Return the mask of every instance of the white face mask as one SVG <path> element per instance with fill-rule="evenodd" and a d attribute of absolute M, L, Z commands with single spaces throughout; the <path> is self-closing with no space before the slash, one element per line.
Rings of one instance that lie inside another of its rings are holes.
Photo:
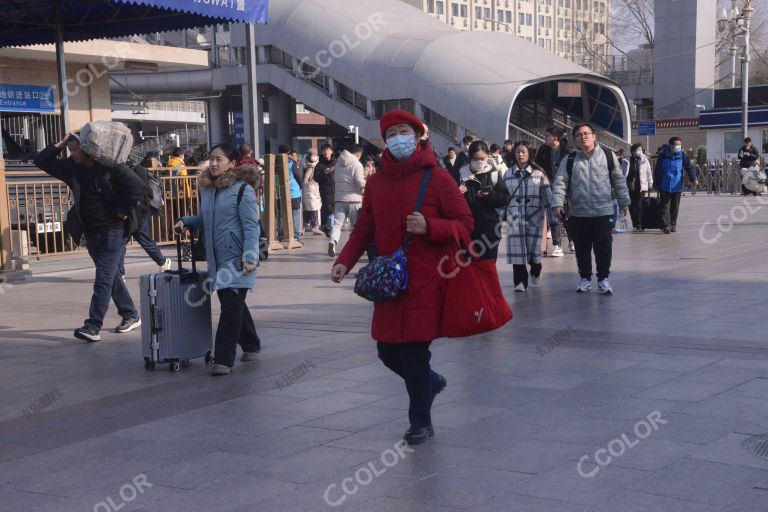
<path fill-rule="evenodd" d="M 487 166 L 488 165 L 486 160 L 475 160 L 470 163 L 472 169 L 479 172 L 485 170 Z"/>
<path fill-rule="evenodd" d="M 416 138 L 412 135 L 397 135 L 391 137 L 386 140 L 387 147 L 395 159 L 399 161 L 405 161 L 416 151 Z"/>

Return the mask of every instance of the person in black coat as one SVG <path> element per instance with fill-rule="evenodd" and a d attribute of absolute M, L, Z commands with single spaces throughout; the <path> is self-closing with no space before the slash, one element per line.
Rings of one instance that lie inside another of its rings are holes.
<path fill-rule="evenodd" d="M 463 149 L 457 156 L 455 164 L 455 168 L 460 171 L 465 166 L 469 165 L 470 159 L 468 154 L 469 148 L 473 141 L 473 137 L 469 136 L 465 136 L 462 141 L 463 143 Z M 454 178 L 457 182 L 457 184 L 460 184 L 458 173 Z"/>
<path fill-rule="evenodd" d="M 321 225 L 320 229 L 330 238 L 330 231 L 334 221 L 335 203 L 335 177 L 333 172 L 336 162 L 334 156 L 333 147 L 329 144 L 325 144 L 321 147 L 321 151 L 318 162 L 315 168 L 314 177 L 315 181 L 319 184 L 322 206 L 321 207 L 320 221 Z"/>
<path fill-rule="evenodd" d="M 457 164 L 459 163 L 458 159 L 458 155 L 454 147 L 449 147 L 446 155 L 443 159 L 443 166 L 446 168 L 457 183 L 459 182 L 459 174 L 460 168 Z"/>
<path fill-rule="evenodd" d="M 748 169 L 757 165 L 760 157 L 760 152 L 753 144 L 751 138 L 748 137 L 744 139 L 744 146 L 738 151 L 739 165 L 741 169 Z M 742 184 L 742 195 L 758 195 L 757 193 L 749 190 Z"/>
<path fill-rule="evenodd" d="M 543 169 L 550 183 L 554 183 L 561 161 L 568 156 L 569 152 L 564 130 L 554 126 L 546 129 L 546 133 L 545 144 L 539 147 L 535 155 L 535 163 Z M 550 226 L 553 246 L 552 257 L 562 257 L 564 253 L 562 249 L 562 234 L 565 228 L 563 224 Z"/>
<path fill-rule="evenodd" d="M 138 312 L 118 269 L 130 234 L 137 230 L 139 219 L 137 213 L 145 199 L 145 184 L 130 168 L 123 164 L 113 168 L 103 166 L 81 150 L 79 137 L 75 133 L 70 133 L 59 142 L 46 148 L 35 157 L 34 162 L 41 170 L 67 184 L 72 191 L 74 199 L 73 209 L 67 214 L 66 230 L 79 245 L 83 233 L 86 238 L 88 252 L 94 263 L 96 270 L 88 318 L 83 326 L 73 331 L 76 338 L 91 342 L 100 341 L 100 332 L 111 299 L 116 305 L 122 321 L 115 330 L 119 333 L 129 332 L 141 325 Z M 57 157 L 65 148 L 69 148 L 71 156 L 65 160 Z"/>
<path fill-rule="evenodd" d="M 493 165 L 489 148 L 484 141 L 479 140 L 472 143 L 468 149 L 469 163 L 460 170 L 460 177 L 461 181 L 460 190 L 464 195 L 474 218 L 474 225 L 471 235 L 473 252 L 477 250 L 479 259 L 487 259 L 496 260 L 501 236 L 499 213 L 499 208 L 506 208 L 510 200 L 510 194 L 502 175 Z"/>

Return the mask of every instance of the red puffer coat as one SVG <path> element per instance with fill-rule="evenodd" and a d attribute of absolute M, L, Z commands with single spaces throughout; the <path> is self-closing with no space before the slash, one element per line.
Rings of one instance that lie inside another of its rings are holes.
<path fill-rule="evenodd" d="M 454 238 L 452 225 L 456 224 L 460 232 L 468 234 L 473 226 L 473 218 L 465 200 L 452 177 L 444 168 L 438 166 L 428 142 L 422 141 L 413 155 L 406 162 L 397 162 L 387 150 L 382 157 L 382 170 L 368 179 L 358 220 L 349 240 L 336 261 L 351 270 L 373 239 L 380 255 L 392 254 L 400 247 L 406 236 L 406 219 L 414 211 L 423 170 L 432 165 L 433 169 L 422 211 L 428 225 L 427 234 L 414 236 L 408 251 L 408 265 L 409 281 L 407 291 L 398 299 L 375 302 L 371 336 L 377 341 L 393 343 L 428 342 L 440 337 L 440 320 L 445 282 L 438 272 L 440 259 L 454 250 Z"/>

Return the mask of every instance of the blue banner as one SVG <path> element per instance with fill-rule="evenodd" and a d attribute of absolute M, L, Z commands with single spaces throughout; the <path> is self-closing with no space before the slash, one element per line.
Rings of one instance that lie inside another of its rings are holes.
<path fill-rule="evenodd" d="M 268 0 L 117 0 L 126 3 L 139 4 L 163 8 L 171 10 L 191 13 L 205 16 L 249 23 L 267 23 L 268 16 Z"/>
<path fill-rule="evenodd" d="M 55 113 L 55 105 L 52 87 L 14 84 L 0 84 L 0 111 L 13 112 Z"/>
<path fill-rule="evenodd" d="M 242 112 L 233 112 L 233 144 L 237 147 L 245 143 L 245 126 L 243 114 Z"/>
<path fill-rule="evenodd" d="M 638 136 L 652 136 L 656 135 L 657 126 L 655 121 L 651 122 L 644 122 L 640 121 L 642 122 L 638 122 Z"/>

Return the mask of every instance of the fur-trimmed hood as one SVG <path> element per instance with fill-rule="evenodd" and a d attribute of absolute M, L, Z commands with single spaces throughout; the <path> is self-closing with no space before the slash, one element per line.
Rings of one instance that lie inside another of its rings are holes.
<path fill-rule="evenodd" d="M 247 183 L 252 186 L 257 191 L 261 180 L 260 173 L 250 166 L 241 165 L 233 168 L 218 177 L 213 177 L 208 170 L 203 171 L 199 178 L 199 183 L 201 187 L 208 188 L 215 187 L 221 189 L 231 187 L 236 181 L 242 181 Z"/>

